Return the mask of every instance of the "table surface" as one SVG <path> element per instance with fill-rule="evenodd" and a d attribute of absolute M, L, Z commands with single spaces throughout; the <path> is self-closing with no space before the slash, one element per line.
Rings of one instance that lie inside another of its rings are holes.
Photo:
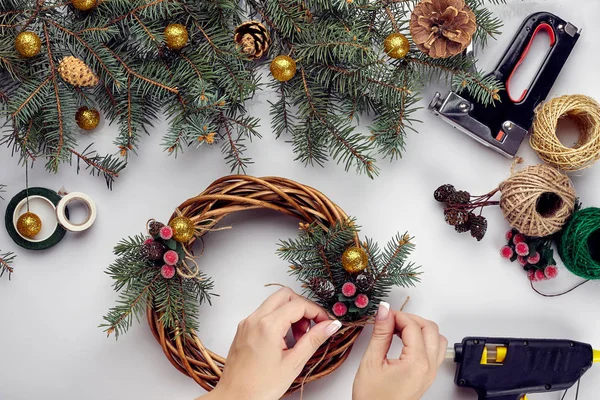
<path fill-rule="evenodd" d="M 116 342 L 97 327 L 117 297 L 104 271 L 113 259 L 112 248 L 122 237 L 141 232 L 148 218 L 165 220 L 180 202 L 202 191 L 210 182 L 229 173 L 218 149 L 189 150 L 176 160 L 162 152 L 161 137 L 168 127 L 161 120 L 143 141 L 137 157 L 133 157 L 111 192 L 101 182 L 65 165 L 57 175 L 46 175 L 40 161 L 31 172 L 30 185 L 88 193 L 96 200 L 100 216 L 91 230 L 81 234 L 69 233 L 57 247 L 37 253 L 17 248 L 4 229 L 0 229 L 0 249 L 18 252 L 12 281 L 0 280 L 0 400 L 116 399 L 193 399 L 205 391 L 170 365 L 145 324 L 137 324 Z M 530 288 L 523 270 L 499 257 L 507 224 L 496 207 L 485 211 L 490 222 L 487 237 L 479 244 L 467 235 L 459 235 L 443 222 L 442 209 L 431 197 L 435 187 L 449 182 L 474 193 L 486 193 L 508 175 L 511 163 L 451 128 L 425 110 L 418 112 L 420 134 L 409 134 L 405 156 L 396 163 L 381 162 L 381 175 L 373 181 L 330 162 L 325 169 L 308 167 L 293 161 L 292 147 L 283 140 L 275 140 L 269 128 L 268 91 L 256 95 L 249 112 L 261 118 L 263 139 L 250 144 L 249 152 L 256 162 L 246 172 L 257 176 L 280 175 L 320 189 L 360 222 L 364 234 L 382 243 L 397 232 L 407 230 L 416 237 L 417 248 L 411 259 L 422 266 L 423 280 L 414 290 L 395 289 L 388 301 L 399 308 L 409 294 L 411 298 L 406 310 L 437 321 L 452 344 L 469 335 L 568 338 L 600 345 L 598 306 L 600 291 L 596 283 L 589 283 L 569 295 L 552 299 L 539 297 Z M 202 306 L 200 336 L 209 348 L 225 356 L 238 322 L 256 308 L 274 289 L 262 286 L 275 281 L 299 289 L 299 284 L 287 274 L 287 267 L 275 254 L 277 240 L 297 235 L 297 222 L 283 216 L 259 212 L 229 219 L 232 230 L 210 234 L 199 266 L 215 280 L 217 294 L 212 307 Z M 597 75 L 600 2 L 594 0 L 564 1 L 509 1 L 508 5 L 493 7 L 505 23 L 504 34 L 479 56 L 483 68 L 492 68 L 524 17 L 541 9 L 553 12 L 583 29 L 582 37 L 551 95 L 579 93 L 600 97 L 600 80 Z M 305 399 L 350 399 L 353 377 L 371 334 L 367 327 L 346 362 L 336 373 L 306 387 Z M 0 206 L 2 215 L 10 198 L 24 187 L 24 171 L 5 147 L 0 150 L 0 182 L 10 185 Z M 476 399 L 474 393 L 454 387 L 454 363 L 446 362 L 435 383 L 423 399 Z M 600 164 L 572 176 L 581 199 L 585 205 L 599 205 Z M 540 283 L 539 288 L 550 293 L 570 287 L 579 280 L 562 267 L 557 281 Z M 110 151 L 115 128 L 105 124 L 87 139 L 96 142 L 100 150 Z M 600 369 L 591 370 L 583 380 L 581 398 L 596 399 Z M 539 159 L 526 143 L 518 154 L 532 164 Z M 429 86 L 424 94 L 423 106 L 443 86 Z M 558 400 L 558 394 L 530 397 Z M 396 356 L 401 348 L 396 343 L 390 356 Z"/>

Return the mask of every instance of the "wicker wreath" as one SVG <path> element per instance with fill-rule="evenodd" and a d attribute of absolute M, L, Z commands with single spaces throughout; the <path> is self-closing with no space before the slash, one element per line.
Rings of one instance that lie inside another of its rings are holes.
<path fill-rule="evenodd" d="M 345 212 L 322 193 L 310 187 L 285 178 L 273 177 L 260 178 L 238 175 L 221 178 L 212 183 L 205 191 L 181 204 L 171 218 L 167 227 L 177 218 L 189 218 L 196 228 L 194 237 L 183 244 L 185 254 L 191 254 L 192 245 L 207 233 L 217 229 L 217 224 L 228 215 L 241 211 L 260 209 L 270 209 L 298 218 L 301 226 L 310 231 L 310 227 L 318 227 L 326 231 L 352 221 Z M 193 329 L 183 336 L 179 331 L 165 325 L 163 315 L 151 298 L 147 298 L 145 304 L 148 323 L 153 334 L 162 347 L 167 358 L 178 370 L 187 375 L 209 392 L 216 386 L 222 374 L 226 359 L 208 349 Z M 354 344 L 370 316 L 366 314 L 360 320 L 344 321 L 342 329 L 320 348 L 309 361 L 286 393 L 290 394 L 302 388 L 304 384 L 317 380 L 333 372 L 347 359 Z M 368 254 L 374 261 L 377 256 L 385 258 L 385 269 L 379 270 L 372 266 L 374 275 L 384 287 L 382 297 L 392 285 L 409 286 L 419 279 L 412 264 L 404 265 L 404 259 L 413 247 L 407 235 L 398 235 L 395 246 L 389 249 L 390 254 Z M 109 334 L 116 330 L 117 335 L 125 329 L 121 324 L 131 319 L 124 310 L 116 307 L 105 318 L 109 323 L 105 325 Z M 109 274 L 122 278 L 124 269 L 117 271 L 111 268 L 127 268 L 126 262 L 131 262 L 131 256 L 125 256 L 123 263 L 118 262 L 109 268 Z M 356 228 L 352 228 L 350 240 L 353 246 L 369 249 L 367 243 L 360 243 Z M 139 301 L 141 294 L 135 298 L 134 294 L 124 297 L 125 301 L 132 300 Z M 185 267 L 185 273 L 177 272 L 186 277 L 193 268 Z M 124 285 L 115 284 L 116 289 L 120 290 Z M 129 249 L 134 245 L 125 245 L 121 247 Z M 120 254 L 118 245 L 114 252 Z M 138 245 L 144 238 L 138 237 Z M 350 222 L 348 226 L 355 226 Z"/>

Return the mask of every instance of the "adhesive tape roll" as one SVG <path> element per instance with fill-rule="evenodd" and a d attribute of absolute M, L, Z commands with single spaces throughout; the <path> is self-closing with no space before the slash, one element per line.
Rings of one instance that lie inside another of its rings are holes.
<path fill-rule="evenodd" d="M 65 229 L 71 232 L 81 232 L 90 228 L 96 220 L 97 214 L 97 209 L 95 204 L 91 197 L 81 192 L 74 192 L 66 195 L 60 200 L 56 208 L 56 212 L 58 223 Z M 88 212 L 86 220 L 80 224 L 75 224 L 68 220 L 67 204 L 76 201 L 82 201 L 87 208 Z"/>
<path fill-rule="evenodd" d="M 48 237 L 41 240 L 29 239 L 25 238 L 19 234 L 16 228 L 16 222 L 24 205 L 26 204 L 28 195 L 30 199 L 40 198 L 49 203 L 54 209 L 62 199 L 57 193 L 46 188 L 34 187 L 22 191 L 12 198 L 7 207 L 5 218 L 5 226 L 10 236 L 17 245 L 29 250 L 43 250 L 54 246 L 62 240 L 66 233 L 65 229 L 60 226 L 55 222 L 55 227 L 53 233 Z"/>

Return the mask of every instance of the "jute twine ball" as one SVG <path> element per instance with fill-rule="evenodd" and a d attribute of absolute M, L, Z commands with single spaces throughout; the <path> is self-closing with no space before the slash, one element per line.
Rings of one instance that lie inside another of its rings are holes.
<path fill-rule="evenodd" d="M 566 267 L 573 273 L 583 278 L 596 280 L 600 279 L 600 208 L 586 208 L 575 213 L 570 221 L 565 227 L 562 233 L 558 249 L 562 260 Z"/>
<path fill-rule="evenodd" d="M 592 98 L 582 95 L 566 95 L 554 99 L 539 106 L 536 110 L 530 141 L 532 147 L 543 161 L 564 171 L 575 171 L 587 168 L 600 159 L 600 105 Z M 568 118 L 576 123 L 580 132 L 579 141 L 572 147 L 568 147 L 561 143 L 556 134 L 558 123 L 562 118 Z"/>
<path fill-rule="evenodd" d="M 505 217 L 511 226 L 527 236 L 544 237 L 555 233 L 562 229 L 574 210 L 576 198 L 576 193 L 570 178 L 553 167 L 541 164 L 528 167 L 511 175 L 507 180 L 500 184 L 499 188 L 502 193 L 500 201 L 500 207 Z"/>

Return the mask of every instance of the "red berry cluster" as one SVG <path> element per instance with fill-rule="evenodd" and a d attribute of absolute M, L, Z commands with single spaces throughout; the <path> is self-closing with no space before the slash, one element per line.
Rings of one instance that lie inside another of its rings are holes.
<path fill-rule="evenodd" d="M 154 267 L 160 268 L 161 274 L 165 279 L 170 279 L 174 277 L 176 273 L 176 266 L 184 256 L 182 245 L 173 240 L 173 229 L 169 226 L 156 221 L 150 221 L 148 229 L 151 237 L 147 238 L 140 247 L 139 252 L 140 258 Z"/>
<path fill-rule="evenodd" d="M 550 238 L 536 238 L 527 236 L 520 233 L 516 229 L 511 229 L 506 234 L 507 245 L 501 248 L 500 253 L 503 258 L 508 259 L 512 262 L 517 261 L 528 274 L 528 278 L 532 281 L 539 281 L 556 278 L 558 274 L 558 269 L 556 266 L 556 262 L 553 256 L 552 241 Z"/>
<path fill-rule="evenodd" d="M 357 286 L 352 282 L 347 282 L 342 285 L 342 294 L 338 298 L 339 301 L 334 304 L 331 310 L 336 317 L 343 317 L 349 312 L 361 312 L 366 309 L 370 302 L 369 298 L 366 294 L 362 293 L 357 294 Z"/>

